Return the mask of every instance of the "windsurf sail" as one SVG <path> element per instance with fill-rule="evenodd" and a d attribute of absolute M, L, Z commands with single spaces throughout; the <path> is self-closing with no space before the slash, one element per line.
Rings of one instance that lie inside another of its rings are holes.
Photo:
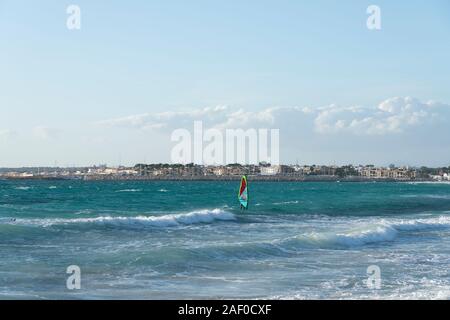
<path fill-rule="evenodd" d="M 238 195 L 238 199 L 241 205 L 241 208 L 246 209 L 248 209 L 248 185 L 247 178 L 244 174 L 241 179 L 239 191 Z"/>

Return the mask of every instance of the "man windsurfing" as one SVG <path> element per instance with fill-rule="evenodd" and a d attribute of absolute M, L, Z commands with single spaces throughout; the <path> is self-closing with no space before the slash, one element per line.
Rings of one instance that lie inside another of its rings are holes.
<path fill-rule="evenodd" d="M 245 174 L 241 179 L 239 191 L 238 195 L 238 199 L 240 203 L 240 206 L 241 210 L 247 210 L 248 208 L 248 184 L 247 177 Z"/>

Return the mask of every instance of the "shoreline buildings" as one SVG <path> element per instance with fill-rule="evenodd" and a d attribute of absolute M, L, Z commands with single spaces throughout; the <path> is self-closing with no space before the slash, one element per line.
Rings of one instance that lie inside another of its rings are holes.
<path fill-rule="evenodd" d="M 132 167 L 110 167 L 104 165 L 76 168 L 30 168 L 0 169 L 0 178 L 5 179 L 72 179 L 95 180 L 192 180 L 199 179 L 212 180 L 216 179 L 220 180 L 235 179 L 245 174 L 256 180 L 271 181 L 283 180 L 292 181 L 315 181 L 336 180 L 350 181 L 381 180 L 404 181 L 415 180 L 450 181 L 450 168 L 415 168 L 390 166 L 386 167 L 376 167 L 372 165 L 362 166 L 364 165 L 355 166 L 351 165 L 343 166 L 299 165 L 271 165 L 264 162 L 257 165 L 250 165 L 232 164 L 216 166 L 206 166 L 191 164 L 138 164 Z"/>

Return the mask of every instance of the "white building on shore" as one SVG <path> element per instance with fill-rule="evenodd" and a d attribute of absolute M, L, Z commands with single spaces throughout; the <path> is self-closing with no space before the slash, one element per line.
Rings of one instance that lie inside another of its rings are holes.
<path fill-rule="evenodd" d="M 284 165 L 275 165 L 273 166 L 264 166 L 260 168 L 260 171 L 261 175 L 269 176 L 272 175 L 280 175 L 292 173 L 296 170 L 292 167 Z"/>

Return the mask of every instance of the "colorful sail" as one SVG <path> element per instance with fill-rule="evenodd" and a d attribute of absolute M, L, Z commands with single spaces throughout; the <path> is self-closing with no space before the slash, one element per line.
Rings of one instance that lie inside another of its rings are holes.
<path fill-rule="evenodd" d="M 248 207 L 248 186 L 247 177 L 244 175 L 241 179 L 240 187 L 239 190 L 238 199 L 241 205 L 241 208 L 247 209 Z"/>

